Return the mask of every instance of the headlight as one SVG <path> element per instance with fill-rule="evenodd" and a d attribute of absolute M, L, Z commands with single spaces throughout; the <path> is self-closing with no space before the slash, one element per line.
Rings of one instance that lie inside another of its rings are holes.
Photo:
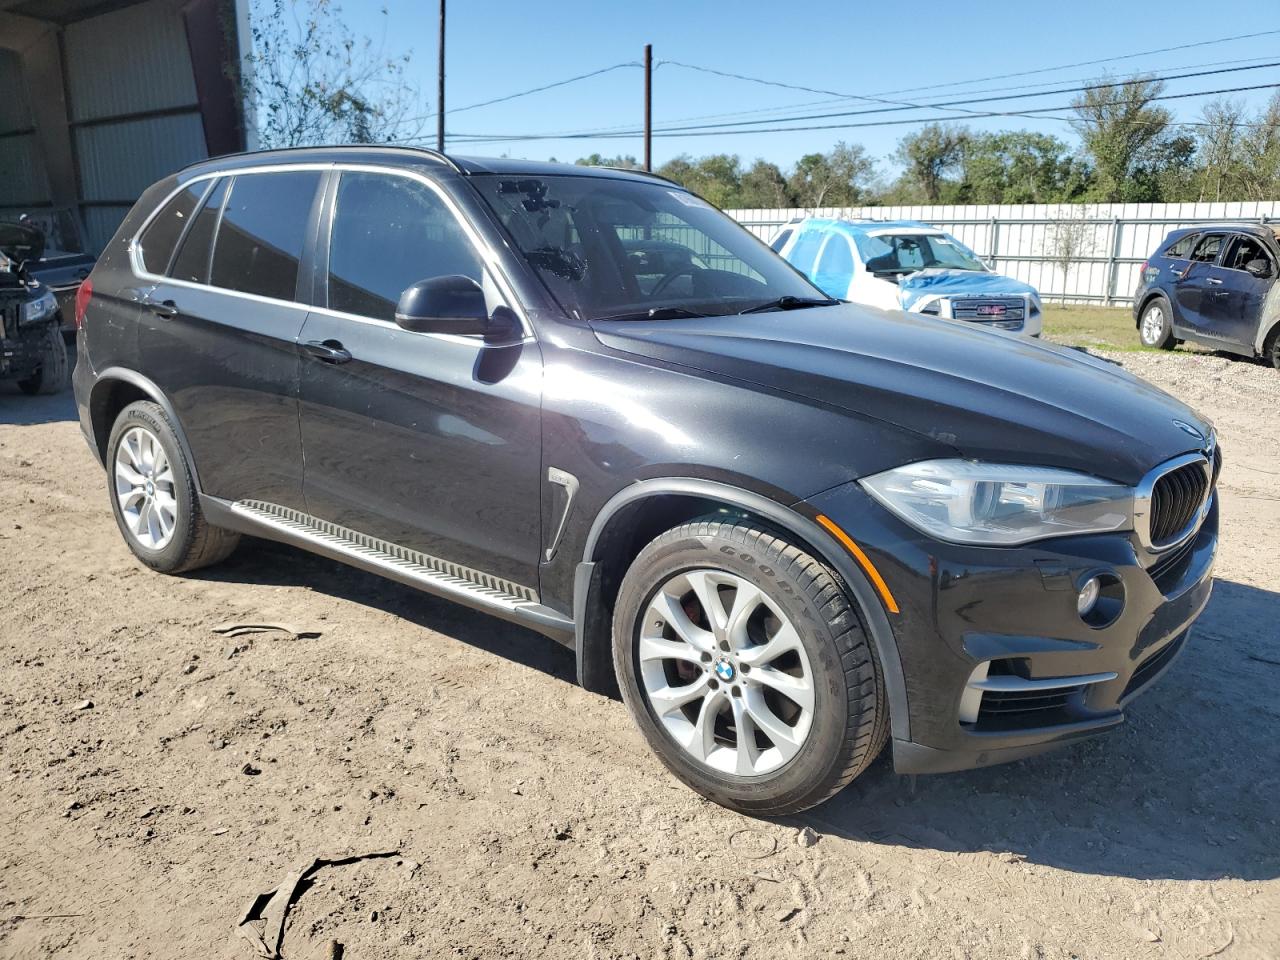
<path fill-rule="evenodd" d="M 51 291 L 47 290 L 34 300 L 22 304 L 19 322 L 23 324 L 41 320 L 57 309 L 57 302 Z"/>
<path fill-rule="evenodd" d="M 1051 537 L 1132 529 L 1133 518 L 1133 489 L 1085 474 L 1060 469 L 983 463 L 963 460 L 933 460 L 905 465 L 861 480 L 861 485 L 880 503 L 916 529 L 938 539 L 962 543 L 997 546 L 1015 545 Z"/>

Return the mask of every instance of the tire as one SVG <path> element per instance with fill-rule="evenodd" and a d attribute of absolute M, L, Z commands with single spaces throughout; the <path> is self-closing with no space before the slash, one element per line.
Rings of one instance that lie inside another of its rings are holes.
<path fill-rule="evenodd" d="M 1148 347 L 1166 350 L 1172 350 L 1176 345 L 1177 341 L 1173 333 L 1169 305 L 1163 298 L 1155 297 L 1143 310 L 1139 324 L 1139 334 L 1141 342 Z"/>
<path fill-rule="evenodd" d="M 160 572 L 174 574 L 193 570 L 219 562 L 231 554 L 239 542 L 239 534 L 208 524 L 201 510 L 193 477 L 173 428 L 161 407 L 152 401 L 137 401 L 124 408 L 115 421 L 107 446 L 107 488 L 117 525 L 130 549 L 143 564 Z"/>
<path fill-rule="evenodd" d="M 1280 325 L 1269 336 L 1264 345 L 1263 360 L 1271 365 L 1275 369 L 1280 370 Z"/>
<path fill-rule="evenodd" d="M 41 339 L 40 350 L 41 358 L 39 367 L 33 375 L 18 382 L 20 389 L 28 395 L 50 395 L 59 393 L 67 387 L 69 380 L 69 363 L 67 346 L 57 325 L 49 324 L 38 334 Z"/>
<path fill-rule="evenodd" d="M 699 794 L 723 806 L 752 815 L 789 815 L 826 801 L 862 772 L 883 749 L 888 733 L 888 705 L 880 666 L 858 613 L 836 574 L 806 552 L 752 520 L 702 519 L 668 530 L 643 548 L 623 578 L 615 607 L 613 635 L 615 669 L 626 706 L 652 749 L 675 776 Z M 706 631 L 710 616 L 699 595 L 718 605 L 726 625 Z M 739 728 L 756 731 L 739 739 Z M 791 694 L 779 693 L 780 682 Z"/>

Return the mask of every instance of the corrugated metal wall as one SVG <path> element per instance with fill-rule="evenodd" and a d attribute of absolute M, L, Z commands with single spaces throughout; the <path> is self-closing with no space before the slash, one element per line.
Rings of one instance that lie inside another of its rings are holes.
<path fill-rule="evenodd" d="M 161 0 L 152 0 L 68 25 L 64 43 L 68 96 L 88 245 L 93 250 L 106 244 L 135 199 L 148 185 L 182 166 L 207 156 L 188 44 L 180 10 Z"/>
<path fill-rule="evenodd" d="M 0 49 L 0 207 L 26 207 L 48 202 L 50 194 L 48 181 L 39 155 L 20 57 L 16 52 Z"/>
<path fill-rule="evenodd" d="M 807 216 L 886 220 L 918 220 L 947 230 L 987 260 L 995 270 L 1034 285 L 1046 299 L 1121 305 L 1130 302 L 1140 266 L 1169 231 L 1177 227 L 1214 222 L 1280 220 L 1280 201 L 1227 203 L 925 206 L 751 210 L 725 211 L 766 242 L 790 219 Z M 1065 276 L 1054 255 L 1066 235 L 1076 237 L 1078 250 Z"/>

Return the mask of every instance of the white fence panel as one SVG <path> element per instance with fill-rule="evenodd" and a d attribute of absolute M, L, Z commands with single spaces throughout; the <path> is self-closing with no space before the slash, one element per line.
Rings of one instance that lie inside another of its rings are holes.
<path fill-rule="evenodd" d="M 1167 233 L 1178 227 L 1231 222 L 1270 222 L 1280 220 L 1279 201 L 1148 204 L 945 205 L 844 208 L 731 210 L 725 211 L 755 235 L 768 242 L 785 222 L 807 216 L 878 220 L 918 220 L 947 230 L 987 260 L 996 270 L 1035 286 L 1046 300 L 1119 306 L 1131 302 L 1140 264 L 1157 248 Z M 1062 237 L 1076 238 L 1074 254 L 1065 269 L 1055 251 L 1063 247 Z"/>

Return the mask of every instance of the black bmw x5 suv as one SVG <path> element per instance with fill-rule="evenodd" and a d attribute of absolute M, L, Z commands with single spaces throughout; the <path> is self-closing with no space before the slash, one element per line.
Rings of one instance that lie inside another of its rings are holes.
<path fill-rule="evenodd" d="M 147 190 L 93 269 L 73 379 L 83 432 L 106 470 L 111 507 L 130 549 L 150 568 L 176 574 L 226 558 L 244 533 L 294 544 L 530 627 L 574 649 L 580 682 L 602 692 L 616 685 L 647 740 L 676 777 L 715 801 L 747 812 L 779 814 L 822 802 L 867 767 L 890 739 L 898 771 L 941 772 L 1010 760 L 1117 726 L 1127 703 L 1171 664 L 1209 596 L 1218 525 L 1218 451 L 1211 426 L 1184 405 L 1113 366 L 1064 349 L 929 317 L 874 311 L 831 300 L 746 231 L 686 189 L 642 173 L 440 155 L 408 149 L 332 148 L 232 156 L 191 166 Z"/>

